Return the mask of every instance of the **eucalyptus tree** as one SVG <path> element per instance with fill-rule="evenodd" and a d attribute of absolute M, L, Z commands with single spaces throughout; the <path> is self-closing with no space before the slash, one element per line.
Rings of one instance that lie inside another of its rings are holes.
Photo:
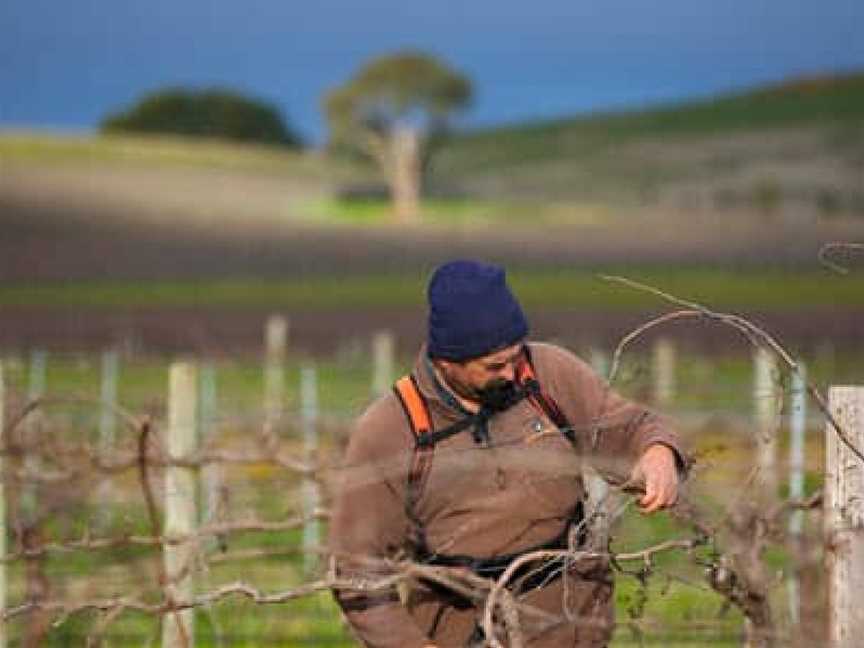
<path fill-rule="evenodd" d="M 370 157 L 377 163 L 388 183 L 395 217 L 401 222 L 416 222 L 419 218 L 419 207 L 424 163 L 429 154 L 431 142 L 445 132 L 452 114 L 467 107 L 471 98 L 471 84 L 467 78 L 441 61 L 425 53 L 414 51 L 403 51 L 373 59 L 363 66 L 344 84 L 331 90 L 326 96 L 323 103 L 329 129 L 329 145 L 334 149 L 346 148 L 357 150 Z"/>

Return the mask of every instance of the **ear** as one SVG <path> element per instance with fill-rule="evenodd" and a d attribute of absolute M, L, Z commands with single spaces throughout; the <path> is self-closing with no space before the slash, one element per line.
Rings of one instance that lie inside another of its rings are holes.
<path fill-rule="evenodd" d="M 434 366 L 443 374 L 448 374 L 452 372 L 453 368 L 460 365 L 460 363 L 453 361 L 441 358 L 437 358 L 432 360 Z"/>

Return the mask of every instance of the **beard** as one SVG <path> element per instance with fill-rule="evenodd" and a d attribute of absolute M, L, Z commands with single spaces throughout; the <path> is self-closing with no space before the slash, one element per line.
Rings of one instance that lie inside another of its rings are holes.
<path fill-rule="evenodd" d="M 518 400 L 519 393 L 514 382 L 509 380 L 497 379 L 487 383 L 484 387 L 475 390 L 475 397 L 480 403 L 482 407 L 490 411 L 495 412 L 506 410 Z"/>

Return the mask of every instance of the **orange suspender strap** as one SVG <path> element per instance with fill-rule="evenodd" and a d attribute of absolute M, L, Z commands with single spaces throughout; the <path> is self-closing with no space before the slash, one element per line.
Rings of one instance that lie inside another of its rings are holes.
<path fill-rule="evenodd" d="M 407 483 L 407 510 L 412 511 L 423 489 L 429 470 L 435 445 L 419 446 L 417 442 L 422 435 L 431 432 L 432 428 L 428 408 L 413 377 L 408 375 L 398 379 L 394 385 L 394 391 L 400 402 L 410 423 L 415 442 Z"/>
<path fill-rule="evenodd" d="M 524 357 L 519 364 L 517 372 L 517 379 L 520 384 L 524 384 L 529 380 L 536 380 L 536 376 L 529 358 Z"/>
<path fill-rule="evenodd" d="M 396 381 L 395 388 L 409 419 L 415 438 L 424 433 L 431 431 L 431 426 L 428 411 L 426 405 L 412 376 L 406 375 Z"/>

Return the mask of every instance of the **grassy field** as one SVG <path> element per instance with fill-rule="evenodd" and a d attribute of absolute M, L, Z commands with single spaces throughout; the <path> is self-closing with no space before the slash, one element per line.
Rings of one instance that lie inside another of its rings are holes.
<path fill-rule="evenodd" d="M 173 169 L 192 168 L 210 168 L 251 172 L 317 177 L 332 170 L 320 157 L 289 151 L 280 147 L 233 143 L 225 141 L 153 135 L 149 136 L 70 134 L 39 132 L 0 131 L 0 163 L 101 164 L 124 164 Z"/>
<path fill-rule="evenodd" d="M 460 136 L 446 145 L 433 165 L 433 183 L 455 187 L 469 195 L 527 200 L 574 200 L 602 205 L 644 205 L 664 208 L 724 210 L 734 207 L 763 211 L 803 208 L 827 217 L 864 212 L 864 199 L 859 188 L 864 138 L 864 74 L 796 81 L 776 86 L 718 96 L 712 99 L 640 111 L 593 115 L 538 124 L 523 124 Z"/>
<path fill-rule="evenodd" d="M 659 297 L 604 279 L 603 275 L 618 275 L 633 278 L 679 297 L 721 309 L 793 310 L 864 306 L 864 276 L 858 274 L 840 275 L 821 270 L 795 272 L 767 269 L 738 271 L 712 268 L 648 268 L 617 266 L 587 271 L 519 271 L 518 266 L 508 274 L 514 290 L 528 308 L 643 309 L 662 304 Z M 261 307 L 304 309 L 423 307 L 426 273 L 402 274 L 389 274 L 343 277 L 316 276 L 300 279 L 256 279 L 177 281 L 67 281 L 0 284 L 0 307 L 73 307 L 79 309 L 100 309 L 142 307 L 169 307 L 238 308 Z"/>

